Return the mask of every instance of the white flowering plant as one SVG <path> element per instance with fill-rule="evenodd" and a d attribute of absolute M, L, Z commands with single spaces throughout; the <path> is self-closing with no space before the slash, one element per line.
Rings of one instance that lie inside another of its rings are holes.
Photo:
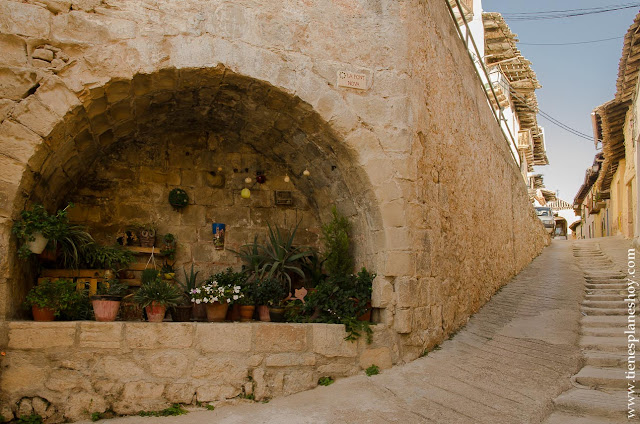
<path fill-rule="evenodd" d="M 222 304 L 231 304 L 239 301 L 243 296 L 240 285 L 226 284 L 220 284 L 216 279 L 212 279 L 205 282 L 202 286 L 191 289 L 190 293 L 191 301 L 196 304 L 208 304 L 218 302 Z"/>

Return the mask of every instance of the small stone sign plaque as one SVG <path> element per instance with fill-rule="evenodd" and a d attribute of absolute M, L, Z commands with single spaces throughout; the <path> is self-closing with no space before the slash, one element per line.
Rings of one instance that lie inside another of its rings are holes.
<path fill-rule="evenodd" d="M 352 72 L 344 71 L 338 71 L 338 87 L 347 87 L 356 89 L 367 90 L 367 78 L 366 74 L 361 74 Z"/>

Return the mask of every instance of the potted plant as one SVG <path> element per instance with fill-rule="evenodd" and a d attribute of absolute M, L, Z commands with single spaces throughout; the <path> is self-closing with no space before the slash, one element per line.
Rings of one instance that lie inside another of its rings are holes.
<path fill-rule="evenodd" d="M 31 307 L 33 315 L 35 321 L 52 321 L 69 307 L 75 303 L 75 299 L 78 295 L 76 292 L 76 285 L 73 281 L 67 280 L 56 280 L 58 281 L 43 280 L 42 282 L 31 289 L 26 296 L 25 305 Z"/>
<path fill-rule="evenodd" d="M 216 273 L 212 278 L 220 284 L 218 285 L 237 286 L 243 287 L 247 282 L 247 275 L 242 272 L 236 272 L 230 267 L 224 271 Z M 241 319 L 240 310 L 241 305 L 239 301 L 232 301 L 228 309 L 226 319 L 230 321 L 238 321 Z"/>
<path fill-rule="evenodd" d="M 252 320 L 254 315 L 255 309 L 255 303 L 256 285 L 255 281 L 245 279 L 244 284 L 241 285 L 241 292 L 242 296 L 239 300 L 239 309 L 240 321 L 244 322 L 248 322 Z"/>
<path fill-rule="evenodd" d="M 241 287 L 236 285 L 228 284 L 219 284 L 212 275 L 201 287 L 196 288 L 191 291 L 191 301 L 197 305 L 202 304 L 206 304 L 207 314 L 207 321 L 216 322 L 224 321 L 229 306 L 232 302 L 237 301 L 242 298 Z"/>
<path fill-rule="evenodd" d="M 143 284 L 134 295 L 135 302 L 139 304 L 145 309 L 147 316 L 149 322 L 162 322 L 166 313 L 167 308 L 176 305 L 180 302 L 182 296 L 178 288 L 172 283 L 157 276 L 154 280 L 148 282 Z"/>
<path fill-rule="evenodd" d="M 160 253 L 169 261 L 175 261 L 176 244 L 176 240 L 174 235 L 170 233 L 166 233 L 162 238 L 163 244 Z"/>
<path fill-rule="evenodd" d="M 269 307 L 274 307 L 279 306 L 281 301 L 286 297 L 288 292 L 286 287 L 282 283 L 282 282 L 272 278 L 266 278 L 256 283 L 256 300 L 258 307 L 258 313 L 261 321 L 271 321 Z"/>
<path fill-rule="evenodd" d="M 171 264 L 167 261 L 165 261 L 162 266 L 161 271 L 161 273 L 164 279 L 169 280 L 173 280 L 175 277 L 175 273 L 173 265 Z"/>
<path fill-rule="evenodd" d="M 81 237 L 77 237 L 78 233 L 80 227 L 74 226 L 75 237 L 70 235 L 70 225 L 67 216 L 67 209 L 74 206 L 71 202 L 62 210 L 58 210 L 54 215 L 49 215 L 43 205 L 39 204 L 34 205 L 31 210 L 22 211 L 20 219 L 15 222 L 12 228 L 12 232 L 21 243 L 18 253 L 19 257 L 25 259 L 29 257 L 32 253 L 41 254 L 44 250 L 50 240 L 61 241 L 66 238 L 75 249 L 77 258 L 77 242 L 81 240 L 88 243 L 93 241 L 86 231 L 82 231 Z M 55 251 L 57 246 L 55 245 L 50 249 Z"/>
<path fill-rule="evenodd" d="M 120 282 L 116 279 L 111 279 L 98 283 L 97 293 L 90 297 L 93 308 L 96 321 L 115 321 L 122 299 L 127 294 L 128 286 Z"/>
<path fill-rule="evenodd" d="M 191 301 L 190 292 L 198 286 L 197 277 L 200 271 L 194 272 L 194 265 L 192 264 L 189 276 L 186 272 L 186 269 L 183 269 L 184 277 L 184 283 L 177 281 L 182 290 L 182 298 L 181 303 L 175 306 L 171 309 L 171 313 L 173 321 L 182 322 L 189 322 L 193 313 L 193 304 Z M 206 311 L 204 311 L 205 317 L 206 315 Z"/>
<path fill-rule="evenodd" d="M 103 246 L 95 243 L 91 243 L 83 247 L 80 253 L 81 259 L 80 264 L 88 269 L 101 269 L 117 271 L 125 268 L 133 261 L 135 256 L 131 251 L 124 249 L 120 245 L 108 246 Z"/>

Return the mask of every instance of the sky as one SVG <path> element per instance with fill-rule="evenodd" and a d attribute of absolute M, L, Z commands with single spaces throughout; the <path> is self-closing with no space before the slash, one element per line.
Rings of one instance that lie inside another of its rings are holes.
<path fill-rule="evenodd" d="M 592 135 L 591 113 L 594 108 L 614 98 L 619 62 L 622 54 L 623 38 L 639 10 L 640 6 L 629 9 L 569 18 L 525 21 L 505 19 L 512 31 L 519 36 L 518 48 L 531 63 L 543 88 L 536 91 L 540 109 L 565 124 L 583 133 Z M 591 166 L 596 150 L 593 141 L 582 139 L 556 126 L 539 115 L 538 123 L 545 128 L 546 145 L 550 166 L 535 167 L 534 172 L 543 174 L 546 188 L 553 191 L 559 190 L 560 198 L 571 203 L 583 182 L 586 168 Z M 633 3 L 628 0 L 567 0 L 560 2 L 556 0 L 482 0 L 484 12 L 518 13 L 590 8 Z M 545 46 L 527 45 L 523 43 L 570 43 L 606 39 L 619 36 L 620 39 L 588 44 L 557 46 Z"/>

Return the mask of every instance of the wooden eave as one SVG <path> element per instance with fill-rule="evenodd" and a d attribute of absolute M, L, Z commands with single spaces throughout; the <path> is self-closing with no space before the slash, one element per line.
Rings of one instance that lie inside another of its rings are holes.
<path fill-rule="evenodd" d="M 640 13 L 638 13 L 635 18 L 633 23 L 629 28 L 625 36 L 623 45 L 622 54 L 619 65 L 618 76 L 616 84 L 616 94 L 615 99 L 621 102 L 631 101 L 635 94 L 638 78 L 640 66 Z"/>

